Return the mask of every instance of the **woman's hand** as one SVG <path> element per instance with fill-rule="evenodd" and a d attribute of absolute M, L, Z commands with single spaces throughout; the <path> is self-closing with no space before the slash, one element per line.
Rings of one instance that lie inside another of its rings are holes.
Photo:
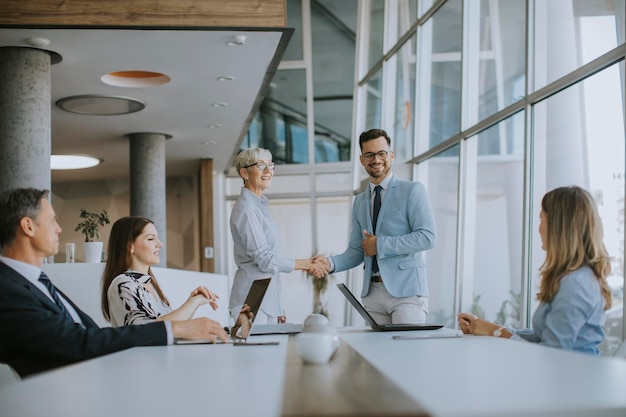
<path fill-rule="evenodd" d="M 191 292 L 191 293 L 187 301 L 191 301 L 195 303 L 196 308 L 207 303 L 210 304 L 213 310 L 217 310 L 218 308 L 217 299 L 220 297 L 214 293 L 204 286 L 199 286 Z"/>
<path fill-rule="evenodd" d="M 491 322 L 481 319 L 477 317 L 472 314 L 464 313 L 458 314 L 458 320 L 460 328 L 464 334 L 472 334 L 482 336 L 493 336 L 494 331 L 501 327 Z M 503 337 L 510 337 L 510 333 L 504 329 L 503 333 Z"/>
<path fill-rule="evenodd" d="M 472 334 L 472 323 L 478 319 L 478 318 L 471 314 L 466 313 L 462 313 L 457 316 L 459 327 L 464 334 Z"/>

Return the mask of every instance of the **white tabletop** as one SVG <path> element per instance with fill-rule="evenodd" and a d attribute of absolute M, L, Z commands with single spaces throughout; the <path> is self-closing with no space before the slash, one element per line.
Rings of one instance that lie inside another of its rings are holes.
<path fill-rule="evenodd" d="M 281 344 L 266 346 L 203 345 L 182 345 L 135 348 L 81 363 L 27 379 L 22 382 L 0 389 L 0 416 L 9 416 L 118 417 L 224 416 L 259 417 L 279 416 L 281 411 L 287 336 L 255 336 L 254 340 L 278 340 Z"/>
<path fill-rule="evenodd" d="M 594 357 L 586 354 L 565 351 L 525 342 L 489 337 L 467 336 L 456 339 L 394 340 L 390 336 L 406 332 L 380 333 L 369 331 L 351 332 L 346 330 L 341 336 L 351 347 L 403 389 L 417 402 L 433 415 L 440 417 L 463 416 L 626 416 L 626 363 L 623 359 Z"/>
<path fill-rule="evenodd" d="M 478 416 L 626 416 L 626 361 L 614 358 L 598 358 L 587 355 L 497 338 L 465 336 L 458 338 L 407 340 L 393 340 L 391 336 L 410 332 L 378 333 L 362 329 L 341 329 L 340 334 L 350 351 L 367 361 L 391 381 L 387 395 L 401 389 L 417 404 L 435 417 Z M 188 415 L 264 417 L 280 416 L 282 411 L 288 340 L 287 336 L 253 336 L 252 341 L 278 340 L 281 344 L 273 346 L 194 345 L 135 348 L 49 372 L 0 389 L 0 416 L 119 416 L 150 417 Z M 326 365 L 332 369 L 322 374 L 327 378 L 342 361 L 336 358 Z"/>

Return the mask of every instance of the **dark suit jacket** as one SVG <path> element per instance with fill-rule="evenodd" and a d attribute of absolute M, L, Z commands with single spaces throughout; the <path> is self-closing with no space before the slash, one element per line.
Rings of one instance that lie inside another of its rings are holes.
<path fill-rule="evenodd" d="M 156 322 L 148 324 L 115 328 L 99 328 L 93 320 L 83 312 L 64 294 L 59 291 L 66 300 L 70 302 L 79 315 L 85 327 L 65 319 L 64 315 L 56 304 L 23 276 L 0 261 L 0 349 L 0 362 L 8 364 L 22 377 L 80 361 L 137 346 L 167 345 L 167 336 L 164 322 Z"/>

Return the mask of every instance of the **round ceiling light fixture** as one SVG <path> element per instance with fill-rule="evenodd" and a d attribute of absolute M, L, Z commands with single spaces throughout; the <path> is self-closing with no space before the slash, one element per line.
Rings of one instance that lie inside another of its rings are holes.
<path fill-rule="evenodd" d="M 80 95 L 63 98 L 57 101 L 56 105 L 62 109 L 74 113 L 88 115 L 119 115 L 128 114 L 140 111 L 146 107 L 146 103 L 140 100 L 128 97 L 108 95 L 89 94 L 91 95 Z"/>
<path fill-rule="evenodd" d="M 230 46 L 241 46 L 245 45 L 246 40 L 246 36 L 244 35 L 236 35 L 232 37 L 230 41 L 227 42 L 227 45 Z"/>
<path fill-rule="evenodd" d="M 164 74 L 155 72 L 147 71 L 128 70 L 126 71 L 119 71 L 111 72 L 101 77 L 101 79 L 105 84 L 120 87 L 138 88 L 158 86 L 169 83 L 170 77 Z"/>
<path fill-rule="evenodd" d="M 50 162 L 51 170 L 69 170 L 82 169 L 94 167 L 99 165 L 102 161 L 99 159 L 90 156 L 74 155 L 51 155 Z"/>

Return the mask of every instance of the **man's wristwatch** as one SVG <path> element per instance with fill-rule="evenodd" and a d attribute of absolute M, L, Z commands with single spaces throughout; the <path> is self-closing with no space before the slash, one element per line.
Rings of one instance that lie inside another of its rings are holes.
<path fill-rule="evenodd" d="M 502 331 L 506 328 L 502 326 L 500 326 L 500 327 L 493 331 L 493 333 L 492 333 L 494 337 L 501 337 L 502 333 Z"/>

